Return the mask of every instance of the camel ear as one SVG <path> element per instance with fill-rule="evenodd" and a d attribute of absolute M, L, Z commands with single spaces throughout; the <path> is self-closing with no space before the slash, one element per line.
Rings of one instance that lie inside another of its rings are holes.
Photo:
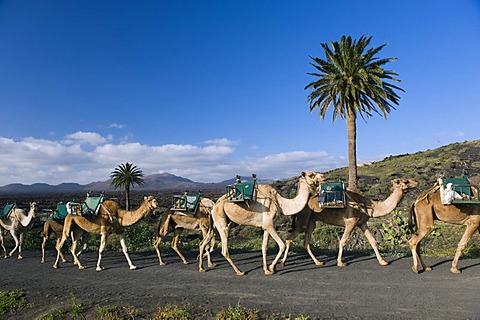
<path fill-rule="evenodd" d="M 306 175 L 307 174 L 303 171 L 301 174 L 302 177 L 305 177 Z"/>
<path fill-rule="evenodd" d="M 148 200 L 146 195 L 145 197 L 144 195 L 144 201 L 147 201 Z"/>

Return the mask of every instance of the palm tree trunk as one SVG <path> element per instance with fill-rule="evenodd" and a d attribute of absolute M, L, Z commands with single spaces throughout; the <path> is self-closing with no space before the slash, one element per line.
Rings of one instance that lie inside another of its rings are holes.
<path fill-rule="evenodd" d="M 129 186 L 127 186 L 125 187 L 126 197 L 126 210 L 129 211 L 130 197 L 130 190 Z"/>
<path fill-rule="evenodd" d="M 348 185 L 350 189 L 358 189 L 357 180 L 357 169 L 356 146 L 356 116 L 355 111 L 350 108 L 347 108 L 348 112 L 347 117 L 347 124 L 348 146 L 348 159 L 349 163 L 348 167 L 349 181 Z"/>

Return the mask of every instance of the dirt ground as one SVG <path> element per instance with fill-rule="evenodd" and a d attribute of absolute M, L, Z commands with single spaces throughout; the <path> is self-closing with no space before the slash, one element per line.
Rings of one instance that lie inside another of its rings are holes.
<path fill-rule="evenodd" d="M 268 276 L 263 275 L 261 252 L 231 252 L 231 257 L 246 274 L 242 276 L 236 275 L 217 249 L 212 257 L 218 266 L 203 273 L 199 273 L 194 251 L 186 255 L 192 263 L 185 266 L 171 250 L 164 253 L 165 266 L 159 266 L 155 252 L 132 253 L 131 258 L 139 269 L 130 271 L 123 255 L 117 252 L 105 252 L 103 260 L 104 271 L 95 271 L 97 253 L 89 252 L 80 258 L 88 269 L 80 270 L 70 262 L 61 265 L 60 269 L 53 269 L 54 249 L 47 251 L 48 263 L 40 264 L 40 251 L 25 251 L 23 261 L 12 258 L 0 260 L 0 290 L 25 290 L 27 299 L 33 306 L 17 313 L 0 315 L 0 319 L 29 319 L 61 309 L 70 310 L 73 299 L 82 303 L 84 319 L 92 319 L 98 315 L 95 309 L 99 306 L 133 306 L 140 312 L 135 319 L 149 319 L 163 305 L 174 304 L 193 308 L 196 319 L 213 319 L 215 314 L 222 308 L 239 305 L 245 308 L 259 310 L 261 314 L 303 315 L 315 319 L 480 319 L 480 259 L 461 260 L 459 265 L 463 273 L 455 276 L 449 272 L 451 259 L 437 259 L 427 258 L 426 262 L 434 267 L 432 271 L 415 274 L 411 271 L 411 258 L 387 258 L 391 263 L 386 267 L 379 266 L 373 256 L 346 256 L 347 268 L 337 268 L 334 257 L 322 257 L 327 265 L 317 268 L 304 253 L 291 256 L 286 266 L 278 266 L 276 275 Z M 270 252 L 269 262 L 275 254 Z M 65 319 L 71 318 L 67 310 Z"/>

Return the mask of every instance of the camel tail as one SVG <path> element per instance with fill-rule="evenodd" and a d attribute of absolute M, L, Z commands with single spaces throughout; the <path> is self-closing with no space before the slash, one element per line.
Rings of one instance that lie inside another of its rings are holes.
<path fill-rule="evenodd" d="M 415 203 L 413 203 L 410 210 L 408 218 L 408 227 L 409 229 L 412 233 L 416 231 L 416 218 L 415 207 Z"/>

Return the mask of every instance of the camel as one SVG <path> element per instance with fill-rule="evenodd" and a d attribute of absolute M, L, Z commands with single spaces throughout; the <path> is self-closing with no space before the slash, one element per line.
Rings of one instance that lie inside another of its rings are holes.
<path fill-rule="evenodd" d="M 157 253 L 160 266 L 165 265 L 160 253 L 159 246 L 162 240 L 167 234 L 173 230 L 173 235 L 171 243 L 172 248 L 178 255 L 184 264 L 189 264 L 187 260 L 178 249 L 178 241 L 184 229 L 193 230 L 201 230 L 203 239 L 207 238 L 210 232 L 213 233 L 213 223 L 211 219 L 211 212 L 215 202 L 210 199 L 201 196 L 199 205 L 194 215 L 187 215 L 180 211 L 175 211 L 173 208 L 163 215 L 158 225 L 154 247 Z M 216 266 L 211 262 L 210 251 L 213 249 L 215 237 L 210 237 L 213 242 L 210 243 L 205 253 L 206 253 L 209 268 Z M 200 264 L 199 271 L 201 272 L 205 271 Z"/>
<path fill-rule="evenodd" d="M 435 226 L 434 221 L 436 220 L 452 224 L 465 225 L 466 229 L 457 247 L 450 271 L 455 274 L 462 273 L 458 268 L 458 262 L 462 252 L 466 247 L 472 235 L 476 230 L 480 230 L 480 204 L 443 204 L 441 198 L 441 189 L 437 182 L 432 188 L 421 193 L 412 206 L 409 219 L 410 224 L 413 229 L 413 223 L 412 218 L 416 219 L 416 229 L 414 234 L 409 241 L 409 246 L 411 250 L 413 259 L 413 264 L 412 269 L 415 273 L 419 272 L 418 267 L 419 261 L 424 271 L 432 271 L 431 267 L 425 265 L 420 253 L 420 243 L 424 237 L 434 230 Z"/>
<path fill-rule="evenodd" d="M 340 240 L 337 261 L 337 266 L 342 267 L 346 266 L 342 258 L 344 248 L 353 230 L 357 227 L 361 230 L 369 242 L 375 253 L 377 259 L 380 265 L 384 266 L 389 264 L 381 256 L 378 249 L 376 240 L 369 229 L 367 223 L 370 218 L 382 217 L 392 212 L 408 190 L 417 186 L 418 184 L 414 179 L 394 179 L 392 182 L 391 193 L 384 201 L 373 201 L 361 195 L 358 191 L 346 190 L 347 205 L 343 208 L 321 208 L 318 201 L 318 195 L 311 197 L 307 205 L 296 217 L 292 232 L 287 236 L 286 243 L 286 250 L 280 264 L 285 265 L 291 243 L 297 236 L 300 232 L 305 232 L 304 246 L 311 258 L 317 266 L 322 266 L 324 263 L 318 260 L 313 253 L 310 247 L 311 238 L 317 221 L 321 221 L 328 224 L 337 226 L 344 227 L 344 232 Z"/>
<path fill-rule="evenodd" d="M 275 273 L 275 267 L 285 248 L 285 244 L 276 232 L 274 223 L 279 214 L 290 215 L 294 215 L 303 209 L 311 194 L 319 183 L 323 182 L 323 175 L 319 173 L 309 172 L 302 172 L 299 181 L 297 196 L 292 199 L 283 198 L 272 186 L 263 184 L 257 186 L 256 193 L 257 193 L 256 200 L 248 203 L 240 202 L 229 202 L 226 194 L 219 198 L 215 204 L 212 213 L 213 222 L 221 238 L 222 254 L 232 267 L 238 276 L 245 275 L 233 262 L 229 255 L 228 246 L 228 235 L 231 224 L 252 226 L 264 229 L 262 246 L 263 268 L 265 275 L 270 275 Z M 275 240 L 279 248 L 278 252 L 273 262 L 267 267 L 267 247 L 269 235 Z M 208 237 L 200 245 L 199 263 L 202 264 L 203 252 L 209 241 Z"/>
<path fill-rule="evenodd" d="M 6 256 L 6 250 L 3 244 L 3 235 L 1 238 L 2 246 L 4 250 L 5 258 L 13 256 L 13 255 L 18 248 L 18 259 L 22 259 L 22 245 L 25 234 L 28 229 L 33 223 L 33 219 L 35 218 L 37 203 L 35 202 L 30 202 L 30 209 L 27 215 L 24 210 L 19 208 L 14 208 L 10 215 L 6 218 L 0 220 L 0 226 L 4 229 L 10 232 L 15 242 L 15 246 L 10 253 Z"/>
<path fill-rule="evenodd" d="M 63 223 L 59 222 L 55 220 L 45 220 L 41 234 L 42 238 L 42 246 L 41 244 L 42 254 L 41 263 L 46 262 L 45 251 L 46 243 L 49 237 L 53 234 L 56 240 L 56 246 L 60 241 L 62 236 L 63 228 Z M 87 242 L 82 238 L 83 243 L 83 247 L 77 254 L 78 257 L 87 247 Z M 62 252 L 60 252 L 60 257 L 62 262 L 67 262 L 67 260 L 64 256 Z M 77 230 L 73 232 L 78 232 Z"/>
<path fill-rule="evenodd" d="M 76 253 L 76 243 L 84 232 L 91 233 L 99 233 L 101 236 L 98 259 L 96 268 L 97 272 L 103 270 L 101 263 L 102 253 L 105 247 L 108 237 L 112 232 L 118 235 L 122 249 L 131 270 L 137 269 L 132 262 L 128 254 L 124 236 L 124 232 L 125 228 L 136 223 L 146 216 L 152 213 L 158 205 L 156 198 L 152 196 L 145 196 L 143 202 L 140 207 L 133 211 L 122 210 L 117 202 L 110 200 L 106 200 L 101 204 L 100 211 L 96 216 L 85 216 L 69 215 L 65 218 L 64 227 L 61 240 L 56 247 L 57 251 L 57 257 L 53 267 L 58 269 L 59 265 L 60 253 L 65 242 L 70 234 L 72 241 L 71 252 L 73 256 L 75 264 L 81 269 L 86 269 L 80 262 Z M 75 225 L 80 228 L 74 228 Z"/>

